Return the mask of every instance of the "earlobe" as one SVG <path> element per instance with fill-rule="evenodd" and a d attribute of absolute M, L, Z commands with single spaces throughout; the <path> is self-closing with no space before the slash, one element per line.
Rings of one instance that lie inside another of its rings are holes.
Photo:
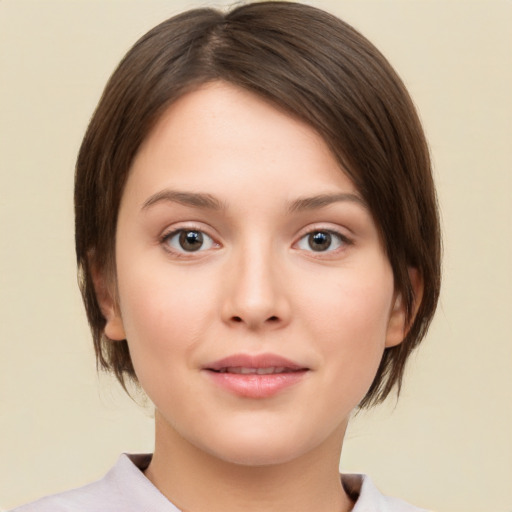
<path fill-rule="evenodd" d="M 105 336 L 111 340 L 120 341 L 126 339 L 126 336 L 122 319 L 116 307 L 110 312 L 109 316 L 105 316 L 106 320 L 105 328 L 104 330 Z"/>
<path fill-rule="evenodd" d="M 406 304 L 401 293 L 396 291 L 393 304 L 390 314 L 387 331 L 385 347 L 387 348 L 399 345 L 405 338 L 415 318 L 422 300 L 423 292 L 423 279 L 420 273 L 416 268 L 410 267 L 408 270 L 414 296 L 413 309 L 410 318 L 408 318 Z"/>
<path fill-rule="evenodd" d="M 115 296 L 112 290 L 112 285 L 106 277 L 104 272 L 93 268 L 92 277 L 96 295 L 100 309 L 106 321 L 104 331 L 105 336 L 111 340 L 120 341 L 126 339 L 123 322 Z"/>

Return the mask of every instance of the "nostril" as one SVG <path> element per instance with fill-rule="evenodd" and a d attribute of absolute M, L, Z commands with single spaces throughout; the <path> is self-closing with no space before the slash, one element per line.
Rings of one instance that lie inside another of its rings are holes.
<path fill-rule="evenodd" d="M 279 319 L 276 315 L 270 317 L 265 321 L 269 322 L 274 323 L 279 321 Z M 233 322 L 238 323 L 242 323 L 245 321 L 239 316 L 233 316 L 232 319 Z"/>

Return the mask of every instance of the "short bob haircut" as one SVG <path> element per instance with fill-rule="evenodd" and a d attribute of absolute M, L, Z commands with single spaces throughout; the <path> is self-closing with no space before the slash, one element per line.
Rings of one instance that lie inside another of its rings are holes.
<path fill-rule="evenodd" d="M 311 126 L 321 135 L 340 164 L 340 172 L 346 172 L 368 204 L 394 273 L 395 287 L 405 302 L 410 324 L 403 343 L 386 349 L 374 380 L 360 407 L 382 402 L 396 385 L 399 393 L 406 360 L 425 335 L 436 308 L 440 285 L 440 232 L 436 197 L 428 148 L 416 110 L 402 82 L 387 61 L 371 43 L 345 22 L 317 8 L 292 2 L 256 2 L 240 6 L 226 13 L 207 8 L 191 10 L 164 21 L 146 34 L 129 50 L 109 80 L 87 130 L 77 159 L 75 188 L 76 248 L 80 286 L 93 336 L 98 368 L 113 372 L 125 389 L 128 381 L 137 382 L 127 342 L 109 340 L 104 336 L 105 319 L 98 304 L 92 276 L 93 271 L 102 271 L 115 282 L 115 246 L 118 211 L 125 183 L 138 148 L 162 114 L 177 98 L 207 82 L 224 81 L 249 91 Z M 416 268 L 423 281 L 423 296 L 415 298 L 409 276 L 410 267 Z"/>

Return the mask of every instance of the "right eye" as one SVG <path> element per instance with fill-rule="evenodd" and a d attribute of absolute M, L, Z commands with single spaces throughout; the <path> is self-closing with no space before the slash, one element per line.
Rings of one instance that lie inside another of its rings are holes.
<path fill-rule="evenodd" d="M 167 234 L 162 238 L 162 243 L 170 248 L 173 252 L 184 253 L 189 253 L 202 251 L 210 249 L 216 245 L 212 238 L 201 230 L 193 229 L 179 229 Z"/>

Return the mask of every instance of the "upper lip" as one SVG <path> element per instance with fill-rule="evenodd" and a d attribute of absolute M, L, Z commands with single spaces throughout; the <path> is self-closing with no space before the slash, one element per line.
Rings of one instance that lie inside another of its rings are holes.
<path fill-rule="evenodd" d="M 261 368 L 271 368 L 276 367 L 294 371 L 301 370 L 307 370 L 308 368 L 291 360 L 275 354 L 265 353 L 267 354 L 258 354 L 254 355 L 250 354 L 236 354 L 211 362 L 203 367 L 207 370 L 220 371 L 227 368 L 252 368 L 256 369 Z"/>

